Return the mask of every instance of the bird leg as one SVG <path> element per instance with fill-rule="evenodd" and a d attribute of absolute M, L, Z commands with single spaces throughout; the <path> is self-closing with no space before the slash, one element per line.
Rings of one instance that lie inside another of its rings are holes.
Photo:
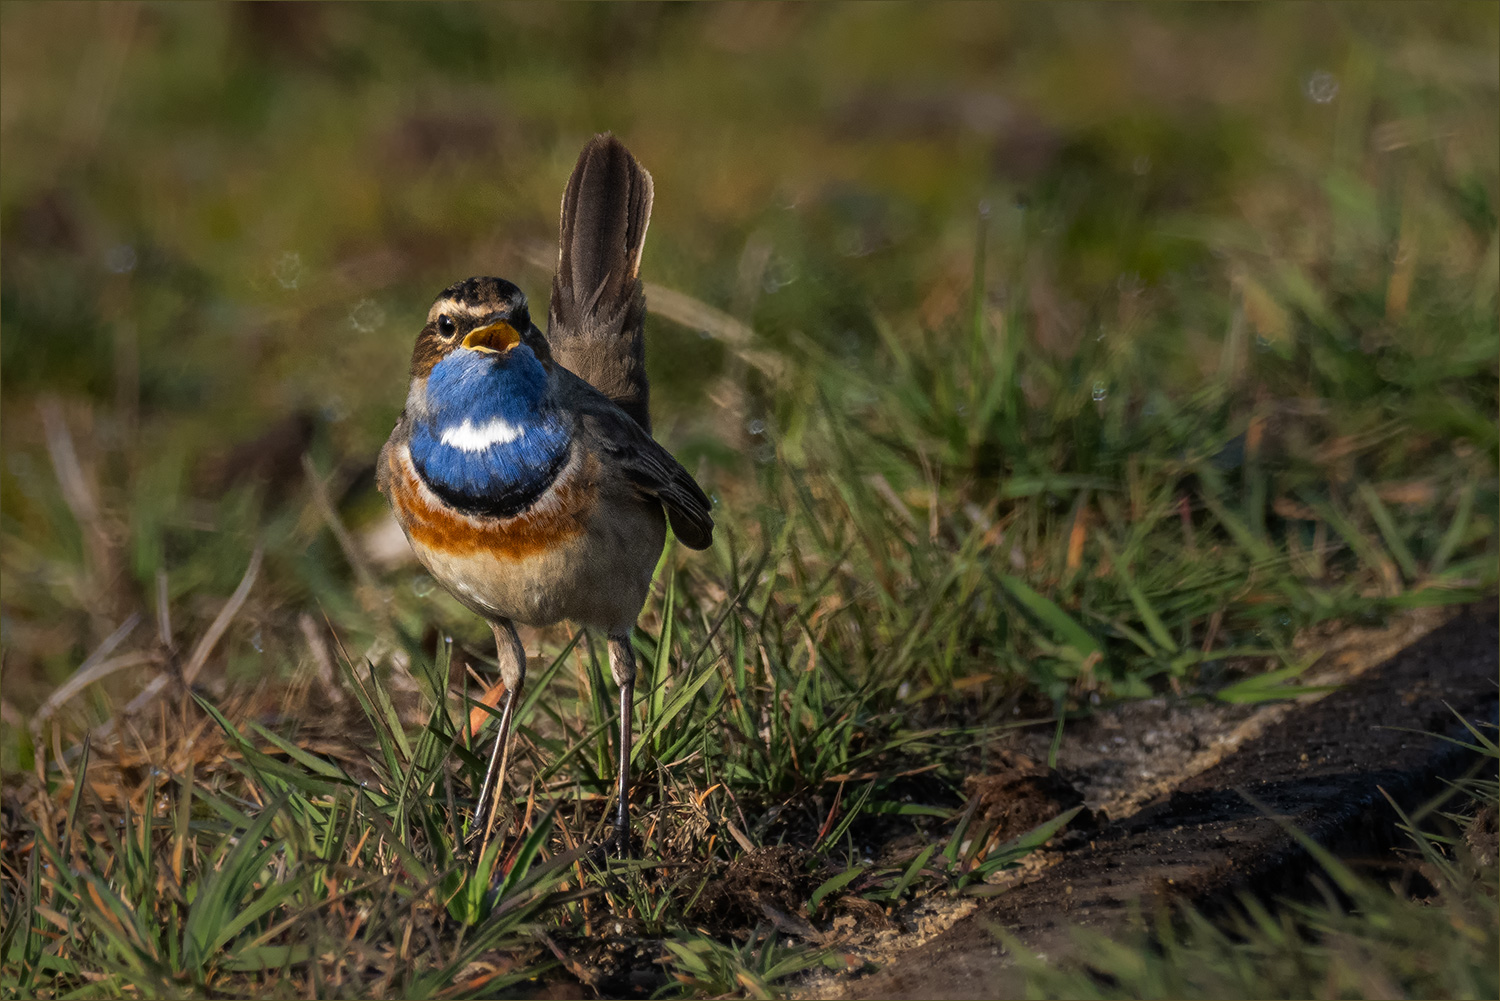
<path fill-rule="evenodd" d="M 629 787 L 633 730 L 632 712 L 636 665 L 628 630 L 624 636 L 609 636 L 608 645 L 612 675 L 619 688 L 620 733 L 617 781 L 617 809 L 612 839 L 618 852 L 622 857 L 629 854 L 631 846 L 629 811 Z"/>
<path fill-rule="evenodd" d="M 490 623 L 495 636 L 502 680 L 505 685 L 504 703 L 486 774 L 476 800 L 475 812 L 469 835 L 471 841 L 477 833 L 482 832 L 477 859 L 483 859 L 492 835 L 509 762 L 509 747 L 515 715 L 518 710 L 524 686 L 526 666 L 525 652 L 513 624 L 508 619 Z"/>

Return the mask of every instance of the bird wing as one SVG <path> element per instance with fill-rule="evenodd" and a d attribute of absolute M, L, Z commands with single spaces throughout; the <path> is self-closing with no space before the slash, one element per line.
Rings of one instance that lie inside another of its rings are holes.
<path fill-rule="evenodd" d="M 559 262 L 552 289 L 547 337 L 554 359 L 608 397 L 649 433 L 648 384 L 644 360 L 645 296 L 638 274 L 654 193 L 651 176 L 612 134 L 596 135 L 582 150 L 564 193 L 561 210 Z"/>
<path fill-rule="evenodd" d="M 599 450 L 607 468 L 617 473 L 642 494 L 658 500 L 664 507 L 674 533 L 689 549 L 702 550 L 711 546 L 714 524 L 710 511 L 710 501 L 688 471 L 625 411 L 590 386 L 564 372 L 558 372 L 558 399 L 564 408 L 575 415 L 579 436 L 584 443 Z"/>

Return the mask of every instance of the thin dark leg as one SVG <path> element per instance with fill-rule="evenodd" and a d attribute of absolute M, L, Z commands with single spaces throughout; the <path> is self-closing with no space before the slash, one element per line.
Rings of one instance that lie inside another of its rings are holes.
<path fill-rule="evenodd" d="M 617 809 L 614 827 L 614 838 L 621 854 L 628 852 L 630 841 L 629 791 L 633 737 L 632 713 L 634 682 L 633 677 L 619 687 L 620 722 L 619 759 L 617 775 Z"/>
<path fill-rule="evenodd" d="M 484 781 L 476 799 L 476 810 L 470 834 L 471 840 L 477 832 L 481 838 L 477 858 L 482 858 L 492 835 L 509 762 L 509 745 L 515 712 L 522 692 L 519 688 L 507 688 L 502 712 Z"/>
<path fill-rule="evenodd" d="M 512 624 L 507 620 L 491 623 L 495 635 L 502 680 L 506 687 L 500 720 L 485 777 L 476 799 L 475 814 L 470 826 L 469 841 L 480 838 L 477 858 L 482 858 L 492 836 L 510 756 L 509 750 L 515 715 L 519 708 L 524 687 L 526 663 L 524 650 Z"/>
<path fill-rule="evenodd" d="M 631 844 L 629 809 L 629 796 L 632 746 L 633 740 L 633 698 L 636 670 L 634 656 L 628 633 L 624 636 L 612 636 L 608 639 L 612 675 L 619 687 L 620 732 L 617 780 L 617 808 L 612 841 L 621 856 L 630 854 Z"/>

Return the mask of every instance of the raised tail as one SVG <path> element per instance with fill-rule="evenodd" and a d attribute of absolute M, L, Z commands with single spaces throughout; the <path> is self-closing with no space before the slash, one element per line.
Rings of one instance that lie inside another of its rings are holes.
<path fill-rule="evenodd" d="M 652 177 L 611 133 L 596 135 L 582 150 L 564 194 L 561 211 L 559 266 L 553 282 L 547 337 L 555 360 L 608 396 L 649 433 L 649 389 L 644 360 L 645 297 L 638 272 L 652 205 Z"/>

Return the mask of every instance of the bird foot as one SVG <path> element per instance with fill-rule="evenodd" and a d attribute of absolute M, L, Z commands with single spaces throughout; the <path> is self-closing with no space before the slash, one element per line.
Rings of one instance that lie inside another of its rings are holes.
<path fill-rule="evenodd" d="M 636 859 L 640 857 L 639 847 L 628 828 L 622 829 L 616 828 L 611 834 L 593 845 L 590 856 L 594 863 L 603 869 L 610 858 L 621 860 Z"/>
<path fill-rule="evenodd" d="M 487 843 L 485 835 L 485 827 L 482 820 L 476 823 L 463 840 L 459 849 L 460 857 L 466 858 L 472 867 L 478 865 L 486 848 L 504 841 L 507 836 L 507 827 L 503 819 L 498 817 Z"/>

